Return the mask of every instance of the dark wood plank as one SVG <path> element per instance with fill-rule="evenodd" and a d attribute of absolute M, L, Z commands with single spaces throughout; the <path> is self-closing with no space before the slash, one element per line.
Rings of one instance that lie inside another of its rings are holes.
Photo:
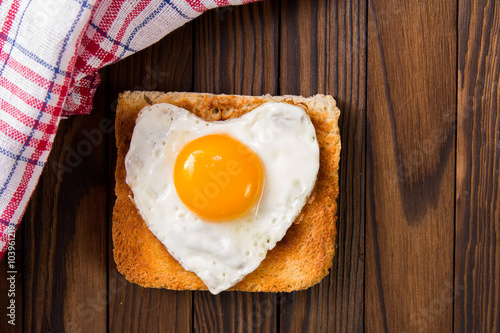
<path fill-rule="evenodd" d="M 279 3 L 275 1 L 265 1 L 261 3 L 232 7 L 225 7 L 205 13 L 196 21 L 195 40 L 195 68 L 194 77 L 195 91 L 199 92 L 243 94 L 251 95 L 276 94 L 278 83 L 278 41 L 279 19 Z"/>
<path fill-rule="evenodd" d="M 118 93 L 128 90 L 187 91 L 192 91 L 193 70 L 192 45 L 192 24 L 187 24 L 166 37 L 156 44 L 109 67 L 109 80 L 102 84 L 108 85 L 108 101 L 106 101 L 108 117 L 114 120 L 114 114 Z M 112 254 L 112 240 L 109 234 L 109 332 L 187 332 L 192 328 L 191 292 L 178 292 L 174 291 L 144 288 L 126 281 L 122 275 L 117 271 Z M 114 203 L 114 174 L 116 159 L 116 146 L 113 136 L 110 140 L 108 179 L 109 207 L 109 227 L 111 231 L 111 214 Z"/>
<path fill-rule="evenodd" d="M 24 277 L 23 270 L 24 264 L 23 241 L 23 225 L 27 222 L 22 221 L 16 233 L 11 237 L 7 251 L 0 262 L 0 309 L 2 309 L 0 320 L 0 332 L 10 333 L 17 332 L 23 332 L 23 283 Z"/>
<path fill-rule="evenodd" d="M 107 175 L 105 133 L 102 129 L 103 108 L 96 108 L 90 116 L 73 117 L 61 120 L 52 151 L 24 219 L 24 314 L 23 323 L 25 332 L 51 331 L 56 332 L 69 331 L 73 332 L 96 331 L 105 331 L 107 326 L 107 206 L 106 177 Z M 102 87 L 97 91 L 96 104 L 101 103 L 106 93 Z"/>
<path fill-rule="evenodd" d="M 456 30 L 457 6 L 455 1 L 396 1 L 368 0 L 367 156 L 366 201 L 365 330 L 376 332 L 450 332 L 453 326 L 453 259 L 454 225 L 455 148 L 455 128 L 452 120 L 456 112 Z"/>
<path fill-rule="evenodd" d="M 363 327 L 364 261 L 364 193 L 365 163 L 366 49 L 366 1 L 319 1 L 295 0 L 283 2 L 281 11 L 280 72 L 280 94 L 300 94 L 306 96 L 321 93 L 333 95 L 336 99 L 342 114 L 339 124 L 342 137 L 342 146 L 340 172 L 340 196 L 338 200 L 337 247 L 330 275 L 319 284 L 307 290 L 282 295 L 281 305 L 280 330 L 284 332 L 330 332 L 361 331 Z"/>
<path fill-rule="evenodd" d="M 194 315 L 193 322 L 194 332 L 276 332 L 277 322 L 276 323 L 278 299 L 276 294 L 262 293 L 224 292 L 218 295 L 213 295 L 208 292 L 194 292 L 193 307 Z"/>
<path fill-rule="evenodd" d="M 500 332 L 500 184 L 499 180 L 500 158 L 500 1 L 473 1 L 461 0 L 459 4 L 458 100 L 458 111 L 456 197 L 455 288 L 454 326 L 456 332 Z"/>
<path fill-rule="evenodd" d="M 205 14 L 196 22 L 194 59 L 195 63 L 195 91 L 217 93 L 257 95 L 277 93 L 278 79 L 278 26 L 279 12 L 278 3 L 274 1 L 263 1 L 265 2 L 237 7 L 222 8 Z M 215 296 L 207 292 L 195 292 L 193 301 L 194 321 L 194 331 L 199 332 L 276 332 L 276 322 L 278 298 L 276 294 L 256 293 L 226 292 Z"/>

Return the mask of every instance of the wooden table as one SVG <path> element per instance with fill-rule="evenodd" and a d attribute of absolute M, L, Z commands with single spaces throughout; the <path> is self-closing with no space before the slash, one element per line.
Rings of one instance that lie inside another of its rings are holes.
<path fill-rule="evenodd" d="M 52 153 L 16 237 L 15 279 L 16 326 L 8 325 L 5 313 L 9 285 L 6 260 L 2 260 L 0 274 L 0 332 L 180 332 L 193 330 L 197 332 L 337 332 L 352 331 L 391 332 L 500 332 L 500 1 L 446 0 L 283 0 L 210 11 L 143 51 L 101 71 L 102 79 L 91 115 L 62 120 Z M 100 129 L 103 119 L 113 119 L 118 92 L 131 89 L 249 94 L 332 94 L 343 112 L 340 121 L 342 144 L 337 250 L 330 275 L 310 290 L 285 294 L 227 292 L 214 297 L 207 292 L 179 292 L 141 288 L 128 282 L 117 272 L 112 256 L 111 213 L 114 202 L 114 178 L 115 153 L 114 134 Z"/>

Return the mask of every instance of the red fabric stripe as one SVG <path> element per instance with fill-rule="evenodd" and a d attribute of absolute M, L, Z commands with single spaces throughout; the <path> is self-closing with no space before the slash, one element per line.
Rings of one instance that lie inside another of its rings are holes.
<path fill-rule="evenodd" d="M 9 221 L 11 220 L 21 201 L 25 194 L 29 181 L 32 177 L 35 164 L 27 163 L 21 181 L 18 186 L 15 192 L 3 213 L 0 219 Z M 59 114 L 52 115 L 49 125 L 55 126 L 60 116 L 60 112 L 62 107 L 59 107 Z M 33 155 L 30 158 L 33 160 L 38 160 L 41 155 L 45 150 L 40 149 L 35 151 Z M 64 99 L 67 89 L 63 89 L 65 93 L 60 95 L 57 104 L 58 105 L 63 103 Z M 43 140 L 50 141 L 50 136 L 48 133 L 44 133 Z M 69 84 L 67 77 L 65 80 L 65 87 Z"/>
<path fill-rule="evenodd" d="M 66 115 L 66 109 L 71 110 L 71 112 L 67 115 L 88 114 L 92 111 L 93 100 L 96 89 L 100 82 L 100 77 L 98 72 L 94 72 L 93 74 L 85 77 L 78 81 L 77 85 L 72 87 L 72 92 L 65 101 L 65 109 L 63 109 L 63 115 Z M 76 98 L 76 95 L 79 95 L 79 99 Z"/>
<path fill-rule="evenodd" d="M 25 194 L 29 181 L 32 177 L 35 164 L 27 163 L 21 180 L 15 192 L 3 213 L 0 219 L 10 221 L 22 200 Z M 56 113 L 52 114 L 49 124 L 55 127 L 58 119 L 59 119 L 63 101 L 67 92 L 67 86 L 69 83 L 69 78 L 66 78 L 63 86 L 65 87 L 57 102 L 59 113 L 55 114 Z M 39 158 L 45 150 L 39 149 L 34 152 L 30 158 L 33 160 L 39 160 Z M 42 140 L 50 141 L 50 134 L 45 133 Z"/>
<path fill-rule="evenodd" d="M 136 18 L 145 8 L 149 3 L 149 1 L 141 1 L 134 8 L 120 25 L 120 28 L 115 38 L 115 42 L 110 51 L 107 51 L 101 47 L 101 43 L 113 43 L 110 41 L 106 41 L 104 36 L 100 33 L 96 32 L 92 38 L 87 35 L 83 36 L 82 41 L 82 45 L 85 50 L 79 57 L 75 65 L 76 70 L 78 73 L 91 74 L 96 70 L 96 67 L 100 67 L 111 62 L 119 60 L 116 53 L 124 35 L 132 20 Z M 107 34 L 117 16 L 119 5 L 109 7 L 102 20 L 98 24 L 103 31 Z M 87 63 L 93 56 L 102 61 L 97 65 L 90 65 Z"/>
<path fill-rule="evenodd" d="M 27 79 L 37 84 L 43 88 L 48 89 L 51 81 L 45 78 L 17 61 L 12 57 L 8 57 L 8 54 L 0 50 L 0 62 L 4 62 L 7 61 L 6 65 L 13 69 Z M 53 89 L 53 93 L 60 94 L 61 86 L 57 84 L 54 84 Z"/>
<path fill-rule="evenodd" d="M 29 127 L 33 127 L 37 121 L 22 112 L 18 109 L 2 99 L 0 99 L 0 109 L 6 113 L 17 119 L 22 124 Z M 38 122 L 37 130 L 50 134 L 54 134 L 56 130 L 55 126 L 47 124 L 42 122 Z"/>
<path fill-rule="evenodd" d="M 215 1 L 217 5 L 218 6 L 220 7 L 229 5 L 229 4 L 228 0 L 215 0 Z M 250 0 L 253 1 L 255 0 Z"/>
<path fill-rule="evenodd" d="M 97 68 L 102 66 L 106 64 L 111 61 L 114 62 L 120 59 L 118 57 L 114 52 L 109 52 L 103 49 L 98 41 L 91 39 L 87 36 L 84 36 L 82 40 L 82 45 L 84 45 L 85 49 L 79 56 L 76 62 L 75 67 L 76 71 L 80 74 L 84 73 L 89 74 L 93 73 Z M 91 60 L 94 56 L 95 57 L 102 61 L 98 64 L 93 64 L 91 67 L 87 62 Z"/>
<path fill-rule="evenodd" d="M 35 164 L 27 163 L 21 180 L 17 188 L 15 193 L 9 202 L 0 219 L 10 221 L 15 213 L 25 194 L 29 181 L 32 177 Z M 71 75 L 67 75 L 62 85 L 63 88 L 56 104 L 57 106 L 50 115 L 51 115 L 49 125 L 56 126 L 58 120 L 61 114 L 62 108 L 71 80 Z M 68 64 L 67 72 L 72 74 L 76 58 L 76 51 L 75 49 L 73 55 Z M 41 149 L 35 151 L 30 158 L 33 160 L 39 160 L 39 157 L 46 151 Z M 42 140 L 51 141 L 51 135 L 45 132 Z M 85 29 L 81 31 L 78 39 L 76 45 L 79 45 Z M 5 252 L 5 246 L 3 250 Z"/>
<path fill-rule="evenodd" d="M 13 4 L 11 5 L 5 21 L 1 31 L 2 35 L 7 36 L 12 26 L 12 24 L 18 11 L 20 5 L 20 1 L 18 0 L 14 0 Z M 4 39 L 0 39 L 0 51 L 3 50 L 4 44 L 5 44 L 5 40 Z"/>
<path fill-rule="evenodd" d="M 15 0 L 11 6 L 7 15 L 6 19 L 2 28 L 1 33 L 7 36 L 12 26 L 12 23 L 17 13 L 19 8 L 20 2 L 19 0 Z M 1 238 L 4 243 L 4 245 L 1 250 L 0 257 L 1 259 L 8 246 L 8 238 L 4 231 L 8 228 L 4 226 L 1 229 L 2 234 L 2 238 Z M 0 38 L 0 51 L 2 51 L 5 44 L 5 40 Z M 19 222 L 15 223 L 15 229 L 17 229 Z M 10 199 L 9 206 L 13 199 Z"/>
<path fill-rule="evenodd" d="M 28 135 L 24 133 L 19 131 L 8 123 L 0 119 L 0 127 L 2 128 L 2 132 L 10 138 L 15 140 L 21 143 L 26 143 L 29 137 Z M 29 141 L 28 146 L 37 149 L 44 150 L 51 149 L 52 145 L 51 141 L 41 140 L 33 137 Z"/>
<path fill-rule="evenodd" d="M 207 9 L 204 5 L 200 0 L 186 0 L 186 1 L 191 7 L 193 9 L 198 12 L 203 12 L 207 10 Z"/>
<path fill-rule="evenodd" d="M 29 106 L 38 109 L 42 109 L 44 102 L 45 101 L 41 101 L 30 95 L 14 84 L 3 77 L 0 77 L 0 85 L 11 92 L 12 94 L 20 99 Z M 47 105 L 44 112 L 49 114 L 54 115 L 58 113 L 58 111 L 55 107 L 51 105 Z M 65 80 L 69 80 L 68 76 Z"/>
<path fill-rule="evenodd" d="M 121 23 L 121 26 L 119 31 L 115 38 L 116 42 L 113 46 L 112 50 L 109 52 L 114 56 L 118 48 L 118 43 L 122 43 L 121 42 L 126 30 L 129 26 L 131 21 L 137 17 L 145 8 L 149 3 L 149 1 L 141 1 L 127 16 L 124 22 L 125 23 Z M 111 59 L 105 59 L 105 61 L 112 61 L 112 56 Z M 105 30 L 106 32 L 109 30 Z"/>
<path fill-rule="evenodd" d="M 100 47 L 100 43 L 104 40 L 104 35 L 103 37 L 101 34 L 97 34 L 92 38 L 86 35 L 82 37 L 82 46 L 85 48 L 81 56 L 77 59 L 77 63 L 75 64 L 75 68 L 78 68 L 78 63 L 82 56 L 84 57 L 84 60 L 91 60 L 89 56 L 85 57 L 85 54 L 89 54 L 94 55 L 100 58 L 102 58 L 101 52 L 106 53 L 108 53 Z"/>
<path fill-rule="evenodd" d="M 117 16 L 119 11 L 123 5 L 123 3 L 127 0 L 114 0 L 112 5 L 110 5 L 107 9 L 106 13 L 104 14 L 99 22 L 95 21 L 91 21 L 96 25 L 101 29 L 107 32 L 110 28 Z M 93 7 L 96 8 L 97 6 Z"/>

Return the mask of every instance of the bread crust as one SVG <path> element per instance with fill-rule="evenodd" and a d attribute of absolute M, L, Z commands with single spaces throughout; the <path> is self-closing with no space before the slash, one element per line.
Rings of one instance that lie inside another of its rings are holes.
<path fill-rule="evenodd" d="M 335 251 L 337 197 L 339 192 L 338 183 L 338 169 L 341 146 L 338 124 L 340 113 L 332 96 L 318 95 L 308 98 L 297 96 L 247 96 L 173 92 L 133 92 L 127 91 L 119 95 L 116 117 L 116 140 L 117 148 L 116 183 L 115 192 L 117 197 L 113 212 L 112 236 L 114 248 L 113 252 L 118 271 L 129 281 L 145 287 L 164 288 L 175 290 L 208 290 L 203 282 L 193 273 L 185 270 L 169 253 L 165 247 L 149 230 L 139 213 L 132 199 L 133 194 L 126 182 L 125 157 L 128 151 L 136 117 L 141 109 L 148 105 L 160 103 L 169 103 L 185 109 L 208 121 L 223 120 L 237 117 L 268 101 L 285 102 L 303 107 L 310 117 L 315 128 L 320 149 L 320 165 L 316 184 L 305 206 L 284 237 L 267 255 L 258 268 L 229 290 L 260 292 L 287 292 L 308 288 L 320 282 L 328 273 Z"/>

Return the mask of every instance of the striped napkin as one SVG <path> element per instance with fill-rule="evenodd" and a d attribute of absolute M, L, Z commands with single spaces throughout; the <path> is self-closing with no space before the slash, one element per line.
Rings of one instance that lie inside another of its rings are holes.
<path fill-rule="evenodd" d="M 90 112 L 95 91 L 99 83 L 98 69 L 108 64 L 113 63 L 153 44 L 170 32 L 196 17 L 208 9 L 228 5 L 237 5 L 257 0 L 55 0 L 2 0 L 0 4 L 0 212 L 0 259 L 12 239 L 49 154 L 61 115 L 86 114 Z"/>

